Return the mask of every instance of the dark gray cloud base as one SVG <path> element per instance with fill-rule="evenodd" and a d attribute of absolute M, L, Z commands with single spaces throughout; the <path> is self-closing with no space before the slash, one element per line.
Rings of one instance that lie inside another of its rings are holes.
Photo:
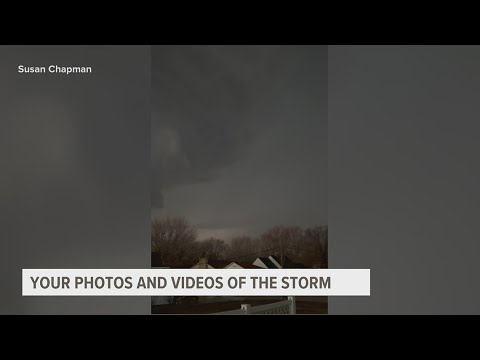
<path fill-rule="evenodd" d="M 233 47 L 153 47 L 153 93 L 152 154 L 154 190 L 152 199 L 154 206 L 162 207 L 163 202 L 161 190 L 172 186 L 205 181 L 212 178 L 217 170 L 234 162 L 239 158 L 251 139 L 251 130 L 246 119 L 252 99 L 248 83 L 254 75 L 248 62 L 262 61 L 257 49 L 245 49 L 239 53 Z M 261 53 L 267 54 L 269 49 L 262 49 Z"/>
<path fill-rule="evenodd" d="M 323 46 L 155 46 L 152 50 L 152 104 L 152 165 L 153 169 L 152 194 L 153 213 L 187 216 L 194 222 L 206 227 L 257 229 L 277 222 L 310 223 L 326 222 L 327 88 L 327 49 Z M 259 221 L 256 216 L 261 216 L 265 221 Z"/>

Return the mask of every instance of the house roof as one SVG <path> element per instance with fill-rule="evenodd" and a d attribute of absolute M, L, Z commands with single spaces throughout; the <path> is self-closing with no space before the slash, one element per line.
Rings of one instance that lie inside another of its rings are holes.
<path fill-rule="evenodd" d="M 264 263 L 267 268 L 277 269 L 275 268 L 277 268 L 274 262 L 272 262 L 271 258 L 273 258 L 277 263 L 281 265 L 281 261 L 279 256 L 273 255 L 269 257 L 259 257 L 258 259 Z M 286 256 L 284 256 L 283 261 L 283 268 L 305 268 L 304 264 L 294 262 Z"/>
<path fill-rule="evenodd" d="M 232 261 L 222 260 L 208 260 L 208 265 L 216 269 L 222 269 L 232 263 Z M 192 266 L 192 267 L 199 264 L 199 262 L 198 262 Z M 238 265 L 238 262 L 237 263 Z"/>
<path fill-rule="evenodd" d="M 234 263 L 245 269 L 258 269 L 258 267 L 254 266 L 252 263 L 248 262 L 241 261 L 223 260 L 208 260 L 208 265 L 216 269 L 222 269 L 233 263 Z M 198 265 L 198 262 L 192 266 Z"/>
<path fill-rule="evenodd" d="M 253 265 L 253 263 L 251 262 L 247 263 L 239 263 L 243 268 L 248 269 L 258 269 L 258 267 Z"/>
<path fill-rule="evenodd" d="M 277 269 L 277 266 L 267 257 L 259 257 L 260 260 L 264 263 L 267 268 L 276 269 Z"/>
<path fill-rule="evenodd" d="M 208 263 L 210 265 L 214 268 L 217 269 L 222 269 L 232 263 L 232 261 L 220 260 L 209 260 Z"/>
<path fill-rule="evenodd" d="M 241 267 L 245 269 L 258 269 L 258 267 L 254 266 L 251 262 L 237 261 L 230 261 L 230 263 L 235 263 Z"/>

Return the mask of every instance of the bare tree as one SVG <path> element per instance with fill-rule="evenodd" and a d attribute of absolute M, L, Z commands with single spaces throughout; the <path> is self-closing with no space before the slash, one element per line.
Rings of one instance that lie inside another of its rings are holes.
<path fill-rule="evenodd" d="M 322 268 L 328 268 L 328 225 L 323 225 L 305 229 L 304 247 L 311 249 L 311 254 L 315 256 L 313 259 L 309 259 L 314 263 L 312 265 L 321 267 Z"/>
<path fill-rule="evenodd" d="M 230 241 L 229 246 L 227 257 L 229 259 L 233 259 L 243 261 L 247 261 L 254 260 L 257 256 L 257 252 L 259 251 L 258 244 L 258 240 L 254 239 L 249 236 L 243 236 L 234 238 Z"/>
<path fill-rule="evenodd" d="M 317 267 L 328 268 L 328 225 L 311 227 L 304 230 L 297 226 L 276 226 L 261 235 L 258 239 L 247 236 L 238 237 L 231 240 L 228 244 L 221 239 L 209 238 L 199 242 L 195 228 L 189 224 L 185 218 L 170 218 L 160 219 L 156 218 L 152 223 L 151 239 L 152 245 L 152 251 L 164 266 L 188 267 L 197 262 L 199 257 L 203 255 L 212 260 L 219 260 L 223 259 L 243 261 L 252 261 L 259 256 L 277 255 L 282 265 Z M 287 258 L 295 264 L 285 264 Z"/>
<path fill-rule="evenodd" d="M 272 228 L 263 234 L 260 238 L 260 245 L 262 250 L 274 249 L 271 251 L 280 258 L 281 264 L 283 267 L 286 257 L 296 260 L 298 254 L 300 250 L 299 246 L 301 246 L 301 240 L 303 236 L 303 232 L 301 228 L 297 226 L 277 226 Z"/>
<path fill-rule="evenodd" d="M 210 260 L 217 260 L 224 259 L 226 254 L 227 254 L 228 248 L 227 244 L 223 240 L 211 237 L 205 240 L 198 242 L 198 248 L 199 256 L 206 256 Z"/>
<path fill-rule="evenodd" d="M 189 224 L 185 218 L 174 218 L 158 219 L 153 219 L 151 233 L 152 252 L 158 253 L 162 263 L 168 265 L 188 265 L 195 260 L 195 251 L 196 245 L 195 241 L 197 237 L 196 230 Z"/>

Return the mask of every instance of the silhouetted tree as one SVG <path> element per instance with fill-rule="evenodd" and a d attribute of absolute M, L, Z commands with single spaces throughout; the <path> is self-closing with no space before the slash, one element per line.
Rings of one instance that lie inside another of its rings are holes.
<path fill-rule="evenodd" d="M 249 236 L 241 236 L 232 239 L 229 243 L 228 253 L 226 257 L 229 259 L 233 259 L 241 261 L 253 261 L 258 255 L 257 253 L 259 250 L 257 241 Z"/>
<path fill-rule="evenodd" d="M 305 229 L 305 247 L 309 248 L 314 256 L 310 265 L 319 267 L 324 268 L 328 267 L 328 225 L 323 225 L 309 228 Z"/>
<path fill-rule="evenodd" d="M 249 262 L 260 256 L 277 255 L 283 265 L 293 265 L 285 263 L 287 258 L 299 266 L 328 268 L 328 225 L 311 227 L 304 230 L 297 226 L 276 226 L 263 233 L 258 239 L 247 236 L 236 237 L 229 242 L 215 238 L 209 238 L 202 241 L 197 241 L 197 234 L 195 228 L 189 224 L 185 218 L 172 218 L 160 219 L 152 220 L 152 230 L 151 234 L 152 250 L 156 259 L 160 259 L 160 263 L 165 266 L 189 267 L 197 262 L 199 257 L 205 256 L 210 260 L 218 260 L 225 259 Z"/>
<path fill-rule="evenodd" d="M 195 242 L 197 235 L 196 231 L 188 222 L 185 218 L 167 218 L 165 219 L 154 219 L 152 223 L 151 235 L 152 251 L 158 253 L 162 263 L 166 265 L 177 265 L 188 264 L 195 260 L 196 246 Z"/>
<path fill-rule="evenodd" d="M 297 261 L 298 256 L 300 249 L 301 241 L 303 236 L 303 232 L 301 228 L 297 226 L 275 226 L 263 234 L 260 238 L 260 246 L 262 250 L 267 250 L 271 249 L 270 252 L 278 256 L 282 265 L 283 265 L 285 257 L 287 257 L 292 260 Z"/>
<path fill-rule="evenodd" d="M 202 241 L 198 242 L 198 256 L 206 256 L 210 260 L 217 260 L 224 259 L 226 254 L 227 254 L 228 248 L 227 244 L 223 240 L 212 237 Z"/>

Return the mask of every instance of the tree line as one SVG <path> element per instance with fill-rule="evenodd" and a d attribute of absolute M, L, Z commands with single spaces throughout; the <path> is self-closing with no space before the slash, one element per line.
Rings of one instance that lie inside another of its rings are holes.
<path fill-rule="evenodd" d="M 152 252 L 163 266 L 180 267 L 189 267 L 195 264 L 200 257 L 207 257 L 210 261 L 227 260 L 252 263 L 257 257 L 275 255 L 284 259 L 288 259 L 299 266 L 328 268 L 328 225 L 323 225 L 311 227 L 304 229 L 298 226 L 289 226 L 281 225 L 273 227 L 257 237 L 245 236 L 236 237 L 227 242 L 222 239 L 215 238 L 199 239 L 196 229 L 184 218 L 157 218 L 152 221 L 151 238 Z"/>

